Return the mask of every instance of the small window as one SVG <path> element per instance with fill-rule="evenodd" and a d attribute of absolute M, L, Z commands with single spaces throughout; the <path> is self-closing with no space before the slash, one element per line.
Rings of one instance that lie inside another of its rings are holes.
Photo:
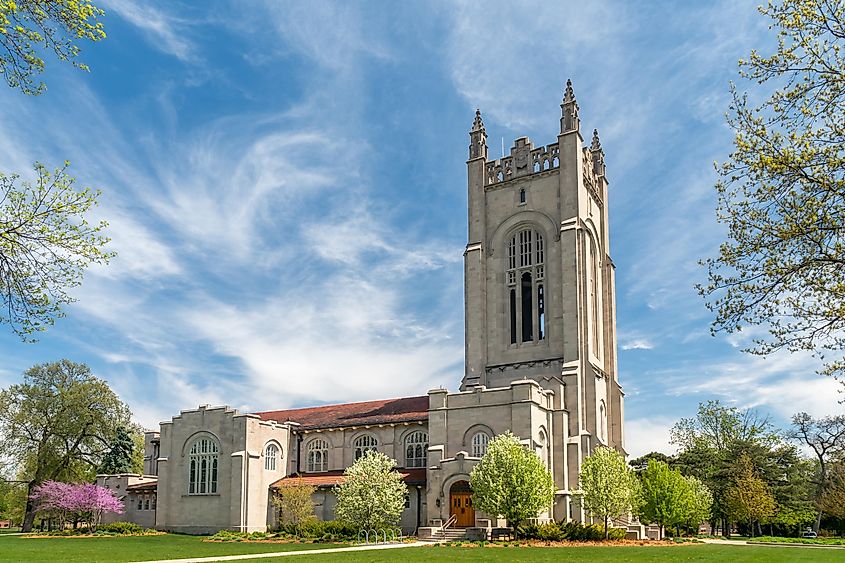
<path fill-rule="evenodd" d="M 473 436 L 472 441 L 472 457 L 483 457 L 487 450 L 487 446 L 490 439 L 489 435 L 484 432 L 478 432 Z"/>
<path fill-rule="evenodd" d="M 150 501 L 148 497 L 144 502 L 144 510 L 149 510 L 150 508 Z"/>
<path fill-rule="evenodd" d="M 307 468 L 308 472 L 324 472 L 328 470 L 328 443 L 322 439 L 316 439 L 308 444 Z"/>
<path fill-rule="evenodd" d="M 428 434 L 422 431 L 415 431 L 408 435 L 405 441 L 405 467 L 410 468 L 416 468 L 425 467 L 426 463 L 427 450 L 428 446 Z"/>
<path fill-rule="evenodd" d="M 405 494 L 404 499 L 404 506 L 406 509 L 410 508 L 410 496 L 409 494 Z"/>
<path fill-rule="evenodd" d="M 354 458 L 356 461 L 363 456 L 366 451 L 377 451 L 378 441 L 373 436 L 365 435 L 357 438 L 354 442 Z"/>
<path fill-rule="evenodd" d="M 277 460 L 279 449 L 275 444 L 269 444 L 265 450 L 265 470 L 275 471 L 277 467 Z"/>
<path fill-rule="evenodd" d="M 526 202 L 526 191 L 524 188 L 519 190 L 519 203 L 521 204 L 525 204 Z"/>
<path fill-rule="evenodd" d="M 137 510 L 143 510 L 143 500 L 139 497 L 137 504 Z"/>

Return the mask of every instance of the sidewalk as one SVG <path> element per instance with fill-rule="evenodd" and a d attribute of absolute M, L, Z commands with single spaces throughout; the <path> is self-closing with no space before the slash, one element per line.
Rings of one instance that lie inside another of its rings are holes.
<path fill-rule="evenodd" d="M 748 546 L 777 547 L 811 548 L 812 549 L 843 549 L 845 546 L 839 545 L 806 544 L 792 543 L 762 542 L 749 542 L 741 540 L 725 540 L 706 538 L 702 538 L 698 540 L 708 544 L 721 545 Z"/>
<path fill-rule="evenodd" d="M 236 555 L 204 557 L 196 558 L 173 559 L 139 562 L 134 563 L 201 563 L 223 561 L 231 561 L 257 559 L 303 555 L 318 555 L 322 553 L 333 553 L 359 551 L 393 549 L 412 547 L 416 547 L 433 544 L 426 542 L 415 542 L 411 543 L 368 545 L 349 547 L 275 552 Z"/>

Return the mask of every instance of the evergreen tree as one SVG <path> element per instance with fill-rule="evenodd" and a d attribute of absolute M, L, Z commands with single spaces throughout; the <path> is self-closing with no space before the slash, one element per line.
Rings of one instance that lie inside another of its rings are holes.
<path fill-rule="evenodd" d="M 103 457 L 103 461 L 99 468 L 98 472 L 102 474 L 112 474 L 129 473 L 133 472 L 133 451 L 135 447 L 133 439 L 126 427 L 122 426 L 118 428 L 112 441 L 109 449 Z"/>

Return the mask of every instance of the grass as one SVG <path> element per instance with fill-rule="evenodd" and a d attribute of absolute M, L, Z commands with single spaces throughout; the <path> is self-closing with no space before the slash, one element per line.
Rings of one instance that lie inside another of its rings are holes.
<path fill-rule="evenodd" d="M 22 536 L 0 536 L 0 562 L 42 562 L 49 561 L 65 563 L 77 562 L 110 563 L 176 558 L 200 557 L 314 549 L 336 546 L 328 544 L 233 543 L 203 542 L 203 537 L 168 534 L 166 535 L 123 537 L 85 537 L 29 538 Z"/>
<path fill-rule="evenodd" d="M 762 536 L 747 540 L 753 542 L 764 542 L 796 544 L 821 545 L 840 545 L 845 546 L 845 538 L 803 538 L 781 537 Z"/>
<path fill-rule="evenodd" d="M 318 563 L 393 562 L 402 559 L 403 563 L 428 562 L 459 563 L 465 561 L 474 561 L 550 563 L 559 561 L 660 563 L 667 562 L 735 562 L 742 563 L 763 562 L 818 563 L 842 561 L 841 550 L 796 547 L 734 546 L 696 544 L 677 547 L 615 547 L 601 546 L 556 548 L 433 546 L 404 548 L 400 550 L 370 551 L 319 555 Z M 29 562 L 57 561 L 63 563 L 82 561 L 96 563 L 110 563 L 175 558 L 201 557 L 286 551 L 334 547 L 328 544 L 229 543 L 203 542 L 200 536 L 171 535 L 99 538 L 27 538 L 20 536 L 0 537 L 0 561 Z M 313 560 L 313 556 L 296 556 L 284 559 L 285 563 Z"/>

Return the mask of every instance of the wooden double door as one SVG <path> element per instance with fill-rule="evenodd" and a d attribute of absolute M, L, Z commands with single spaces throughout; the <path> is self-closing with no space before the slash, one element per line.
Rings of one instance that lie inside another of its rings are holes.
<path fill-rule="evenodd" d="M 452 492 L 450 495 L 450 515 L 456 515 L 455 527 L 470 527 L 475 525 L 475 512 L 472 503 L 472 494 L 469 492 Z"/>

